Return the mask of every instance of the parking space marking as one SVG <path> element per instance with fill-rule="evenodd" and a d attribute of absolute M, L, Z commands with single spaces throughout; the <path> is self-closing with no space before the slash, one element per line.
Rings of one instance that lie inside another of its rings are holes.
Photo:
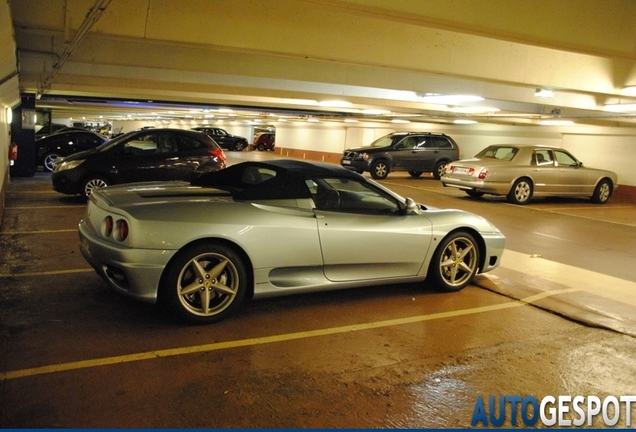
<path fill-rule="evenodd" d="M 501 267 L 523 273 L 578 290 L 583 291 L 608 299 L 630 305 L 636 306 L 636 297 L 634 293 L 636 289 L 636 282 L 631 281 L 556 262 L 506 249 L 502 257 Z"/>
<path fill-rule="evenodd" d="M 354 332 L 442 319 L 496 311 L 528 305 L 537 300 L 559 294 L 572 292 L 573 288 L 540 293 L 523 299 L 487 306 L 423 315 L 359 324 L 276 335 L 178 348 L 168 349 L 73 362 L 5 372 L 0 374 L 0 382 L 15 379 L 60 372 L 112 365 L 184 355 L 275 343 L 324 336 Z"/>
<path fill-rule="evenodd" d="M 76 228 L 73 229 L 66 229 L 50 230 L 46 230 L 24 231 L 2 231 L 1 230 L 0 235 L 6 235 L 27 234 L 42 234 L 59 233 L 72 232 L 76 232 L 79 230 Z"/>
<path fill-rule="evenodd" d="M 14 191 L 8 190 L 7 193 L 10 194 L 18 195 L 39 194 L 59 194 L 59 193 L 53 190 L 45 190 L 25 191 Z"/>
<path fill-rule="evenodd" d="M 62 270 L 54 271 L 48 271 L 25 273 L 20 273 L 0 274 L 0 278 L 30 277 L 40 276 L 55 275 L 68 274 L 83 273 L 92 272 L 96 271 L 92 268 L 85 268 L 81 269 Z"/>
<path fill-rule="evenodd" d="M 45 209 L 55 209 L 82 208 L 86 208 L 86 205 L 62 205 L 58 206 L 9 206 L 5 207 L 5 210 L 24 210 Z"/>

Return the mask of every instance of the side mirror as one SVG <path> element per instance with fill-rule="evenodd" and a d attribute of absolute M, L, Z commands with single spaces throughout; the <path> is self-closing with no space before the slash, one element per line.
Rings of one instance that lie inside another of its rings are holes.
<path fill-rule="evenodd" d="M 420 213 L 420 210 L 418 205 L 414 200 L 410 198 L 406 198 L 405 202 L 406 206 L 406 214 L 409 215 L 416 215 Z"/>

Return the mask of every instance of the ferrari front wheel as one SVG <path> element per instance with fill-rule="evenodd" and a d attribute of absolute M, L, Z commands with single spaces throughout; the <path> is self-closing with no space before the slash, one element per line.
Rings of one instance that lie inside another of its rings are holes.
<path fill-rule="evenodd" d="M 206 324 L 219 321 L 231 314 L 238 308 L 244 297 L 247 289 L 248 278 L 246 269 L 241 258 L 232 248 L 212 242 L 207 242 L 196 245 L 177 254 L 168 266 L 160 288 L 160 300 L 171 312 L 184 321 L 196 324 Z"/>
<path fill-rule="evenodd" d="M 462 289 L 470 283 L 477 271 L 479 260 L 479 248 L 477 243 L 473 236 L 466 232 L 456 232 L 445 237 L 436 250 L 430 265 L 429 272 L 429 279 L 437 289 L 448 292 L 457 291 Z"/>

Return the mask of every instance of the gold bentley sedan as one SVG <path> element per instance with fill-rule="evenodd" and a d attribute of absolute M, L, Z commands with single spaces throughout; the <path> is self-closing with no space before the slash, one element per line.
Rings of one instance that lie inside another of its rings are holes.
<path fill-rule="evenodd" d="M 490 145 L 473 158 L 456 161 L 448 164 L 441 178 L 443 185 L 458 188 L 465 191 L 469 196 L 477 198 L 486 194 L 506 196 L 508 201 L 515 204 L 526 204 L 534 196 L 587 196 L 595 203 L 601 204 L 606 203 L 618 186 L 616 173 L 610 171 L 586 167 L 570 153 L 562 148 L 543 146 L 533 146 L 510 144 Z"/>

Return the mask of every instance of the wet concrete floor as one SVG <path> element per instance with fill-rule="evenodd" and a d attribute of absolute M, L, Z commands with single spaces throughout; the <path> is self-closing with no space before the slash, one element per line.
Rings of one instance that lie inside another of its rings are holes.
<path fill-rule="evenodd" d="M 621 202 L 598 207 L 585 200 L 539 200 L 521 208 L 496 199 L 472 200 L 427 178 L 413 180 L 397 173 L 382 182 L 399 193 L 434 206 L 469 209 L 490 219 L 509 239 L 503 265 L 459 293 L 439 294 L 426 285 L 394 285 L 246 302 L 235 316 L 211 326 L 185 326 L 162 315 L 156 307 L 117 296 L 85 263 L 78 250 L 77 225 L 85 209 L 84 201 L 52 192 L 48 173 L 39 173 L 33 178 L 11 180 L 0 235 L 0 428 L 50 427 L 319 428 L 434 428 L 469 427 L 478 397 L 513 395 L 529 396 L 594 395 L 601 397 L 636 394 L 636 307 L 632 290 L 636 283 L 632 260 L 636 240 L 635 205 Z M 594 426 L 604 426 L 601 416 L 595 417 Z M 237 157 L 272 157 L 257 153 Z M 624 412 L 617 425 L 626 426 Z M 636 419 L 636 403 L 631 418 Z"/>

